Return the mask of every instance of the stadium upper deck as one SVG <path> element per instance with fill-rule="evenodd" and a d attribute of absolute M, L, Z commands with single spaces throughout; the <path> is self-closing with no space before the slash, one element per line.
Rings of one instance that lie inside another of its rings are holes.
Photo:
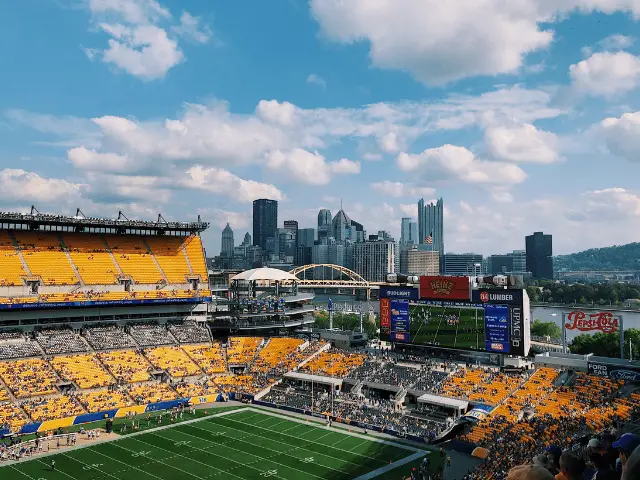
<path fill-rule="evenodd" d="M 204 251 L 199 234 L 209 226 L 204 222 L 166 222 L 160 215 L 157 222 L 130 221 L 121 214 L 117 220 L 49 215 L 43 215 L 33 209 L 30 215 L 0 212 L 0 308 L 36 308 L 40 305 L 50 306 L 72 302 L 79 306 L 101 302 L 119 302 L 150 303 L 210 296 Z"/>

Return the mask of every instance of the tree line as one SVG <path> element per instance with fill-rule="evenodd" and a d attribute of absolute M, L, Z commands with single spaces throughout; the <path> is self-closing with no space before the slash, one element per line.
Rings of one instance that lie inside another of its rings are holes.
<path fill-rule="evenodd" d="M 527 292 L 532 302 L 560 303 L 565 304 L 587 304 L 610 305 L 623 305 L 627 300 L 634 299 L 640 299 L 640 285 L 619 283 L 603 284 L 571 284 L 571 285 L 549 281 L 541 281 L 533 285 L 527 287 Z"/>

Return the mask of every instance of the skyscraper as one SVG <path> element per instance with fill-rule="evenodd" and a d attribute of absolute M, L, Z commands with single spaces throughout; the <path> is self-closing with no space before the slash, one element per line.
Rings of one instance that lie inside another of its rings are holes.
<path fill-rule="evenodd" d="M 277 217 L 278 203 L 276 200 L 264 199 L 259 199 L 253 201 L 253 245 L 261 247 L 263 251 L 269 254 L 275 253 L 275 249 L 277 229 Z"/>
<path fill-rule="evenodd" d="M 327 209 L 321 209 L 318 214 L 318 240 L 327 239 L 331 234 L 331 222 L 332 218 L 331 211 Z"/>
<path fill-rule="evenodd" d="M 284 223 L 284 227 L 285 229 L 291 231 L 294 235 L 295 243 L 297 246 L 298 240 L 298 234 L 299 230 L 298 223 L 296 220 L 285 220 Z"/>
<path fill-rule="evenodd" d="M 382 240 L 378 241 L 367 241 L 353 244 L 354 252 L 354 265 L 353 270 L 368 281 L 375 282 L 381 282 L 385 281 L 386 273 L 395 273 L 395 265 L 396 245 L 394 240 L 389 241 Z"/>
<path fill-rule="evenodd" d="M 233 231 L 228 222 L 222 232 L 221 247 L 221 257 L 229 258 L 233 256 L 234 246 L 234 236 Z"/>
<path fill-rule="evenodd" d="M 418 226 L 417 222 L 411 222 L 410 225 L 410 242 L 413 244 L 419 244 L 418 237 Z"/>
<path fill-rule="evenodd" d="M 534 234 L 525 237 L 526 251 L 526 270 L 531 273 L 533 279 L 553 279 L 552 246 L 552 235 L 541 232 L 534 232 Z"/>
<path fill-rule="evenodd" d="M 410 243 L 411 235 L 411 218 L 407 217 L 403 217 L 401 221 L 401 226 L 400 245 L 407 245 Z"/>
<path fill-rule="evenodd" d="M 438 251 L 441 259 L 440 264 L 441 270 L 444 265 L 444 236 L 443 213 L 443 199 L 439 198 L 436 203 L 430 203 L 426 205 L 423 198 L 418 203 L 418 244 L 422 244 L 427 243 L 427 238 L 431 236 L 433 251 Z"/>

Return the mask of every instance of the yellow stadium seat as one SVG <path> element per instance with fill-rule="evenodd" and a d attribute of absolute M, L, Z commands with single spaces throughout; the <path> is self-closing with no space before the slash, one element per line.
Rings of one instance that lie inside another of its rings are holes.
<path fill-rule="evenodd" d="M 32 275 L 41 277 L 45 285 L 74 285 L 80 283 L 62 247 L 57 233 L 15 231 L 14 234 L 27 264 Z"/>
<path fill-rule="evenodd" d="M 23 284 L 22 277 L 27 275 L 22 263 L 16 250 L 13 242 L 8 232 L 3 230 L 4 231 L 0 231 L 0 272 L 2 272 L 0 278 L 0 286 L 14 286 Z"/>
<path fill-rule="evenodd" d="M 117 279 L 120 274 L 118 267 L 114 262 L 112 257 L 107 250 L 103 238 L 100 236 L 88 234 L 83 234 L 63 233 L 62 238 L 71 258 L 85 284 L 118 284 Z"/>
<path fill-rule="evenodd" d="M 162 274 L 158 268 L 141 237 L 129 236 L 121 236 L 107 235 L 105 238 L 119 266 L 124 274 L 131 277 L 136 283 L 149 284 L 157 284 L 163 280 Z"/>
<path fill-rule="evenodd" d="M 145 239 L 166 277 L 169 283 L 187 283 L 187 277 L 191 274 L 182 245 L 183 238 L 178 237 L 154 236 L 150 236 Z"/>

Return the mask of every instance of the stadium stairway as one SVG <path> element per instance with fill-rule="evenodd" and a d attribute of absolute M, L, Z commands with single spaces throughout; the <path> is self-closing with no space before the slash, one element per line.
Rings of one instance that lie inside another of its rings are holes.
<path fill-rule="evenodd" d="M 142 237 L 142 241 L 144 245 L 147 250 L 148 255 L 152 258 L 157 268 L 161 274 L 166 286 L 170 283 L 164 271 L 161 267 L 156 257 L 151 248 L 144 237 Z"/>
<path fill-rule="evenodd" d="M 117 261 L 110 247 L 107 242 L 106 238 L 103 236 L 101 236 L 103 242 L 106 250 L 111 258 L 114 264 L 117 268 L 119 272 L 120 276 L 124 276 L 124 274 L 121 267 Z"/>
<path fill-rule="evenodd" d="M 189 269 L 189 271 L 190 275 L 194 276 L 194 271 L 185 246 L 184 242 L 182 242 L 180 246 L 186 260 L 186 263 Z"/>
<path fill-rule="evenodd" d="M 23 266 L 26 274 L 31 277 L 32 275 L 31 271 L 25 259 L 21 249 L 20 248 L 17 240 L 12 230 L 9 230 L 8 233 L 13 243 L 14 247 Z"/>
<path fill-rule="evenodd" d="M 71 267 L 74 272 L 80 283 L 79 285 L 75 290 L 79 287 L 84 287 L 85 283 L 79 271 L 73 261 L 66 245 L 63 239 L 62 235 L 58 235 L 58 239 L 65 255 L 68 260 Z"/>

